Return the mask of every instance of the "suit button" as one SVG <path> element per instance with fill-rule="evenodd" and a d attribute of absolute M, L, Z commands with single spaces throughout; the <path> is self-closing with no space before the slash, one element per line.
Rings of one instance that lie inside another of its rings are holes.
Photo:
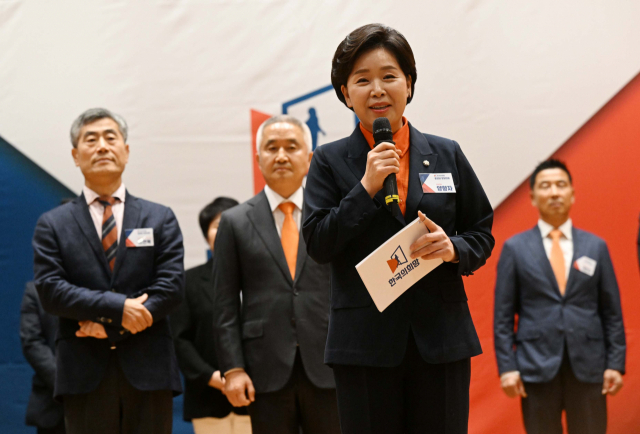
<path fill-rule="evenodd" d="M 291 324 L 294 328 L 296 326 L 296 322 L 295 318 L 292 318 L 291 320 Z"/>
<path fill-rule="evenodd" d="M 113 288 L 112 287 L 111 292 L 115 292 L 117 291 Z"/>
<path fill-rule="evenodd" d="M 298 296 L 299 294 L 300 293 L 296 290 L 293 291 L 294 296 Z"/>
<path fill-rule="evenodd" d="M 109 325 L 110 324 L 112 323 L 112 319 L 108 318 L 107 317 L 106 321 Z"/>
<path fill-rule="evenodd" d="M 119 333 L 121 334 L 119 335 L 124 335 L 125 334 L 125 330 L 121 330 Z"/>

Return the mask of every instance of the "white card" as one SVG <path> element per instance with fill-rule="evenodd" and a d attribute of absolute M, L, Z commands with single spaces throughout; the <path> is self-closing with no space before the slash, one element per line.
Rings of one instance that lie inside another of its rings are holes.
<path fill-rule="evenodd" d="M 456 193 L 455 187 L 451 173 L 419 173 L 420 179 L 422 187 L 423 193 Z"/>
<path fill-rule="evenodd" d="M 592 276 L 594 275 L 597 263 L 597 261 L 586 256 L 579 257 L 574 263 L 574 268 L 585 274 Z"/>
<path fill-rule="evenodd" d="M 131 248 L 144 247 L 149 247 L 154 246 L 154 239 L 153 228 L 140 228 L 136 229 L 125 229 L 126 237 L 126 246 Z"/>
<path fill-rule="evenodd" d="M 442 263 L 442 259 L 426 260 L 419 258 L 414 260 L 410 259 L 410 245 L 417 239 L 429 231 L 417 217 L 415 220 L 387 241 L 356 265 L 357 271 L 370 294 L 376 306 L 380 312 L 384 310 L 401 295 L 423 277 Z"/>

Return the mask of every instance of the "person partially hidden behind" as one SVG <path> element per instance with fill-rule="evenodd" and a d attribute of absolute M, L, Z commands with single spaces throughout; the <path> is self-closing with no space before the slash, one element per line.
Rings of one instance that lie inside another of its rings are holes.
<path fill-rule="evenodd" d="M 323 355 L 327 332 L 329 311 L 330 271 L 328 266 L 319 264 L 307 255 L 305 242 L 300 235 L 303 194 L 302 184 L 311 160 L 311 134 L 307 126 L 292 116 L 282 115 L 267 119 L 258 130 L 256 158 L 266 182 L 264 190 L 246 202 L 222 213 L 214 251 L 214 315 L 216 350 L 220 369 L 226 380 L 223 392 L 234 406 L 248 406 L 253 434 L 299 434 L 300 427 L 305 434 L 340 434 L 335 386 L 331 369 L 323 364 Z"/>
<path fill-rule="evenodd" d="M 182 301 L 184 280 L 182 235 L 175 216 L 169 208 L 134 197 L 125 188 L 121 178 L 129 157 L 126 122 L 119 116 L 105 109 L 90 109 L 80 115 L 71 126 L 72 158 L 84 176 L 85 184 L 79 197 L 42 215 L 38 221 L 33 238 L 35 283 L 44 310 L 59 317 L 56 351 L 55 397 L 63 401 L 66 429 L 69 434 L 170 433 L 172 426 L 172 395 L 181 392 L 179 372 L 167 316 Z"/>
<path fill-rule="evenodd" d="M 575 199 L 571 176 L 565 164 L 552 158 L 539 164 L 530 177 L 531 202 L 539 211 L 539 222 L 534 228 L 516 235 L 505 242 L 499 262 L 495 293 L 495 315 L 494 322 L 495 348 L 502 388 L 509 397 L 520 396 L 525 427 L 528 434 L 562 434 L 561 415 L 565 410 L 569 434 L 604 434 L 607 426 L 606 395 L 615 395 L 623 385 L 626 345 L 618 286 L 606 242 L 592 234 L 574 227 L 569 214 Z M 518 316 L 517 333 L 514 329 L 514 315 Z"/>
<path fill-rule="evenodd" d="M 195 434 L 251 434 L 251 424 L 245 407 L 234 408 L 223 394 L 224 379 L 221 375 L 214 346 L 213 310 L 212 257 L 206 263 L 186 271 L 186 284 L 185 299 L 171 317 L 171 322 L 179 365 L 185 378 L 185 385 L 183 419 L 187 421 L 192 421 Z M 213 255 L 214 244 L 222 212 L 239 204 L 236 200 L 225 197 L 218 197 L 206 206 L 199 214 L 199 222 L 204 237 Z"/>
<path fill-rule="evenodd" d="M 30 281 L 26 285 L 22 301 L 20 314 L 20 335 L 23 353 L 28 362 L 35 372 L 32 384 L 32 390 L 27 407 L 26 422 L 27 426 L 36 426 L 38 434 L 65 434 L 63 406 L 54 400 L 54 386 L 56 366 L 55 353 L 55 337 L 58 325 L 58 318 L 45 312 L 40 302 L 34 283 Z"/>

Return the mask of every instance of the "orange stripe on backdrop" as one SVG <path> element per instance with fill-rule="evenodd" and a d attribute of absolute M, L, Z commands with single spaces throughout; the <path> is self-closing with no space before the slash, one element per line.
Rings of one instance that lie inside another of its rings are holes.
<path fill-rule="evenodd" d="M 256 152 L 256 136 L 260 125 L 272 116 L 271 115 L 251 109 L 251 128 L 252 136 L 251 159 L 253 167 L 254 194 L 256 194 L 262 190 L 266 183 L 255 158 Z"/>
<path fill-rule="evenodd" d="M 566 162 L 573 177 L 577 198 L 571 215 L 576 227 L 592 232 L 606 240 L 610 250 L 620 289 L 627 342 L 627 373 L 624 377 L 625 386 L 617 396 L 608 398 L 609 417 L 608 434 L 626 434 L 640 432 L 640 317 L 640 279 L 637 253 L 638 219 L 640 211 L 640 75 L 638 75 L 567 141 L 553 156 Z M 524 434 L 519 399 L 508 399 L 500 389 L 493 345 L 493 296 L 497 263 L 504 241 L 515 234 L 533 227 L 537 219 L 537 213 L 530 203 L 528 183 L 524 182 L 495 210 L 494 231 L 496 246 L 488 263 L 472 277 L 465 279 L 471 312 L 482 343 L 484 354 L 472 360 L 470 434 Z"/>

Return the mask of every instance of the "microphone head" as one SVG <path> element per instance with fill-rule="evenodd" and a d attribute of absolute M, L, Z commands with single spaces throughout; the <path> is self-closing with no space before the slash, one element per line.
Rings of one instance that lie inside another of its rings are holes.
<path fill-rule="evenodd" d="M 381 117 L 374 120 L 373 125 L 373 134 L 374 140 L 376 145 L 383 142 L 393 142 L 393 133 L 391 128 L 390 121 L 385 117 Z"/>

